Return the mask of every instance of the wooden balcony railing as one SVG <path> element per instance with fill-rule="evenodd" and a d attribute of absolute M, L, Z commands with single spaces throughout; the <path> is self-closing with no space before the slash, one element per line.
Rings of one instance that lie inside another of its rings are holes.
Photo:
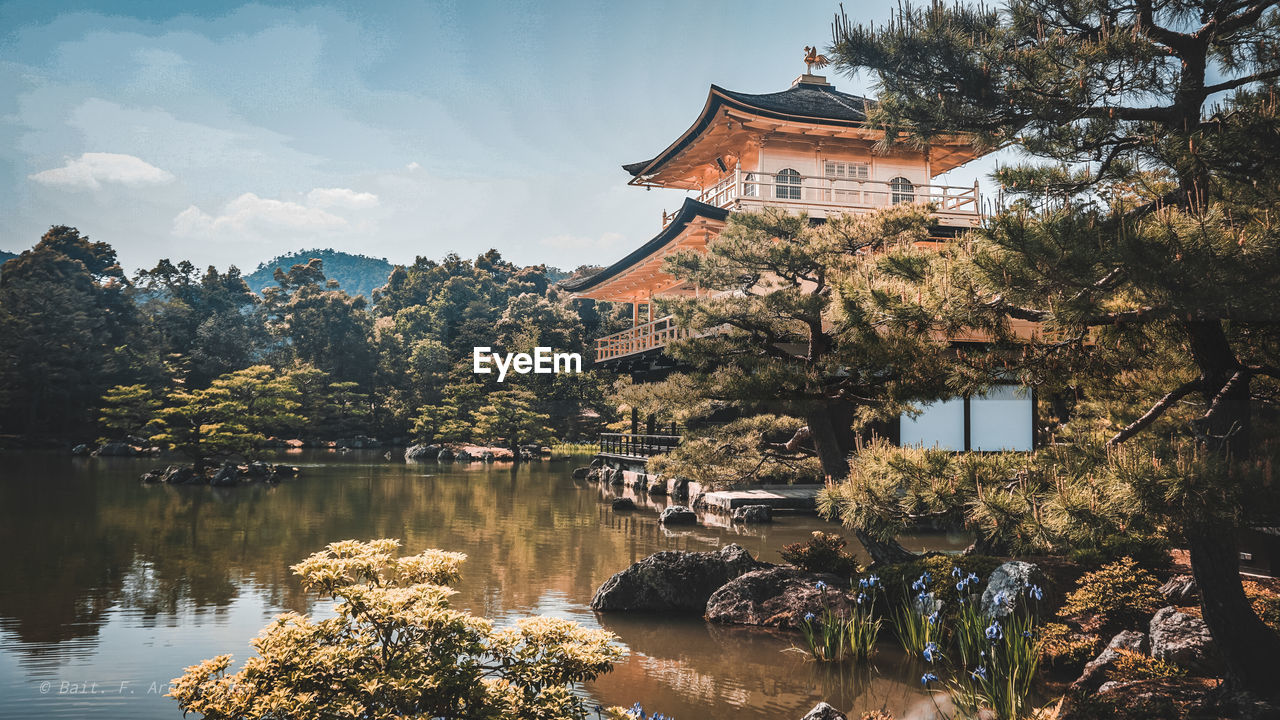
<path fill-rule="evenodd" d="M 600 454 L 639 458 L 646 458 L 669 452 L 680 444 L 681 436 L 669 435 L 653 435 L 622 433 L 601 433 L 599 437 Z"/>
<path fill-rule="evenodd" d="M 976 224 L 982 213 L 981 199 L 977 182 L 970 187 L 923 184 L 897 183 L 887 180 L 862 180 L 821 176 L 781 175 L 736 168 L 713 186 L 702 191 L 697 200 L 722 208 L 735 209 L 752 205 L 771 205 L 792 208 L 822 215 L 862 209 L 872 209 L 900 203 L 934 203 L 941 222 L 949 224 Z"/>
<path fill-rule="evenodd" d="M 675 340 L 689 336 L 690 332 L 677 326 L 672 316 L 665 316 L 644 324 L 596 340 L 596 361 L 600 362 L 611 359 L 639 353 L 664 346 Z"/>

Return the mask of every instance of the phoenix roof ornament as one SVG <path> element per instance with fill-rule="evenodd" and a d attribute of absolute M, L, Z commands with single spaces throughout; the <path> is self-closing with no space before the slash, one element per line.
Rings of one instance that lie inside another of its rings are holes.
<path fill-rule="evenodd" d="M 816 47 L 805 46 L 804 50 L 806 54 L 804 60 L 807 66 L 807 74 L 812 75 L 815 68 L 820 69 L 826 67 L 831 61 L 824 55 L 819 53 Z"/>

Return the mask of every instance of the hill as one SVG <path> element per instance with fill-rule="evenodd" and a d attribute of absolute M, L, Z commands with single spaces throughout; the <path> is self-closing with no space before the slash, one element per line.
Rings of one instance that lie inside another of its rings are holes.
<path fill-rule="evenodd" d="M 9 260 L 18 256 L 18 254 L 0 250 L 0 265 L 1 265 Z"/>
<path fill-rule="evenodd" d="M 337 281 L 341 289 L 353 296 L 362 295 L 371 301 L 373 290 L 384 285 L 393 267 L 386 259 L 348 253 L 331 249 L 318 250 L 306 250 L 279 256 L 261 264 L 245 278 L 250 288 L 257 292 L 274 285 L 273 273 L 278 267 L 286 271 L 296 264 L 306 264 L 312 257 L 321 259 L 326 278 Z"/>

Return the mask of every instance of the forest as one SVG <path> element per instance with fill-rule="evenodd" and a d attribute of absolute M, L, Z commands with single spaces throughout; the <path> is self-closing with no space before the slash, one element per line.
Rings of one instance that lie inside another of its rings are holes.
<path fill-rule="evenodd" d="M 69 226 L 54 226 L 29 250 L 5 263 L 0 274 L 0 335 L 10 340 L 0 347 L 0 433 L 29 442 L 131 442 L 180 450 L 197 460 L 250 453 L 286 438 L 316 442 L 361 436 L 389 442 L 463 442 L 502 439 L 518 425 L 527 443 L 592 437 L 600 418 L 610 416 L 603 378 L 591 371 L 576 375 L 513 375 L 504 381 L 471 372 L 472 346 L 488 346 L 504 352 L 524 352 L 540 345 L 588 356 L 588 340 L 625 322 L 618 310 L 568 298 L 551 283 L 567 274 L 540 266 L 518 267 L 491 250 L 470 261 L 454 255 L 392 268 L 369 296 L 349 293 L 327 271 L 326 261 L 350 261 L 337 269 L 344 282 L 358 289 L 379 261 L 327 251 L 276 259 L 262 268 L 297 259 L 289 268 L 276 267 L 259 295 L 236 267 L 199 269 L 189 262 L 163 259 L 129 277 L 118 263 L 114 249 Z"/>

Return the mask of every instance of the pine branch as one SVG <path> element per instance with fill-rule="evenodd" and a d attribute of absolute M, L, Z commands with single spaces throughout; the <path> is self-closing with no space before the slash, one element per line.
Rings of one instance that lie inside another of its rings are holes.
<path fill-rule="evenodd" d="M 1205 87 L 1204 91 L 1210 94 L 1222 91 L 1234 89 L 1251 83 L 1280 78 L 1280 69 L 1274 69 L 1269 71 L 1260 72 L 1211 85 Z"/>
<path fill-rule="evenodd" d="M 1127 440 L 1150 425 L 1167 411 L 1171 407 L 1188 394 L 1201 388 L 1203 384 L 1203 378 L 1183 384 L 1163 397 L 1141 417 L 1123 429 L 1106 442 L 1107 447 L 1113 447 Z"/>

